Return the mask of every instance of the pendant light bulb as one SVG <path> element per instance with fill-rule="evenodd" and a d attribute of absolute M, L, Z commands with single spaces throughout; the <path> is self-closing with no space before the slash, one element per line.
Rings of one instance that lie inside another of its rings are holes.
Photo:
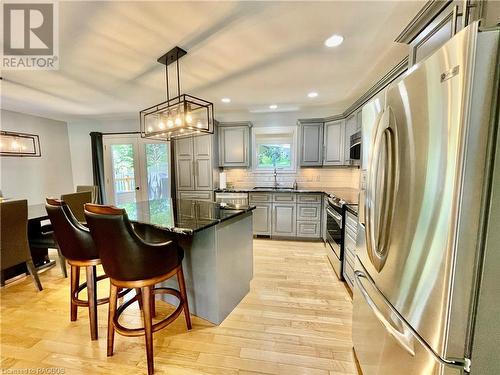
<path fill-rule="evenodd" d="M 200 128 L 202 127 L 202 125 L 201 121 L 198 121 L 197 123 L 197 127 Z"/>
<path fill-rule="evenodd" d="M 182 125 L 182 121 L 180 117 L 178 115 L 175 119 L 175 125 L 179 126 Z"/>
<path fill-rule="evenodd" d="M 185 120 L 186 118 L 186 123 L 191 124 L 193 120 L 193 119 L 190 113 L 188 112 L 186 115 Z"/>
<path fill-rule="evenodd" d="M 168 118 L 167 123 L 168 128 L 172 128 L 174 124 L 171 118 Z"/>
<path fill-rule="evenodd" d="M 165 127 L 165 125 L 163 121 L 161 119 L 158 125 L 159 129 L 163 130 Z"/>

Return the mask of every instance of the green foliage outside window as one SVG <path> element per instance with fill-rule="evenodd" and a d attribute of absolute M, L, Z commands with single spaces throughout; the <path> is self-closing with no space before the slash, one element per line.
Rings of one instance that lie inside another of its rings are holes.
<path fill-rule="evenodd" d="M 291 167 L 291 149 L 290 144 L 258 144 L 258 168 L 276 168 Z"/>

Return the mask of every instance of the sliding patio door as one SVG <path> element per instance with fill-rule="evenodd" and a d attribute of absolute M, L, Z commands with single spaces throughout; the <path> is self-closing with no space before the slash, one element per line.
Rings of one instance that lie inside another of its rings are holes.
<path fill-rule="evenodd" d="M 103 142 L 104 146 L 105 178 L 107 203 L 120 206 L 139 201 L 170 198 L 170 147 L 169 142 L 163 142 L 146 140 L 137 135 L 124 135 L 116 136 L 104 136 Z"/>

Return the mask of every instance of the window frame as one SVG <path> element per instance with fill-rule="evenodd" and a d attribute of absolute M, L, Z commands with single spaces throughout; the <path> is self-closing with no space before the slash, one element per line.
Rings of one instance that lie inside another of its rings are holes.
<path fill-rule="evenodd" d="M 277 171 L 293 172 L 297 172 L 297 161 L 298 147 L 297 143 L 298 133 L 298 126 L 281 126 L 279 127 L 252 127 L 252 172 L 257 173 L 268 173 L 273 171 L 275 167 L 268 168 L 258 167 L 258 144 L 264 143 L 257 140 L 260 138 L 266 138 L 270 141 L 263 142 L 272 144 L 276 143 L 276 135 L 290 134 L 290 141 L 291 148 L 290 152 L 291 158 L 291 163 L 290 167 L 277 167 Z"/>

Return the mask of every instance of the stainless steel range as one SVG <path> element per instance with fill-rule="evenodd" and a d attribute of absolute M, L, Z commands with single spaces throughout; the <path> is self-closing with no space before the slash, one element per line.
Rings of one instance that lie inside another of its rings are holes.
<path fill-rule="evenodd" d="M 342 227 L 343 223 L 342 214 L 342 208 L 345 203 L 342 199 L 334 196 L 328 198 L 328 205 L 326 209 L 327 216 L 326 233 L 327 255 L 338 277 L 342 280 L 343 242 L 343 236 Z"/>

